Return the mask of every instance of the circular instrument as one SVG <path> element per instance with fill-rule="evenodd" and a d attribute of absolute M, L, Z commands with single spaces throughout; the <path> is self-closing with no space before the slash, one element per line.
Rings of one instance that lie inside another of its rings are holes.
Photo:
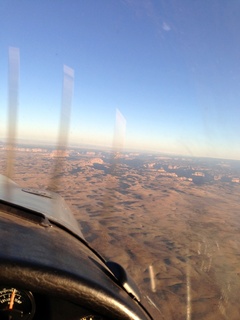
<path fill-rule="evenodd" d="M 33 318 L 35 311 L 35 305 L 34 298 L 31 292 L 9 287 L 0 287 L 0 319 L 13 320 L 30 320 Z"/>

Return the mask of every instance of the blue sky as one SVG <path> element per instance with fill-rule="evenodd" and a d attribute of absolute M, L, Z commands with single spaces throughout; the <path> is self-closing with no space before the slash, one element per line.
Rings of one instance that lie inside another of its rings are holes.
<path fill-rule="evenodd" d="M 34 1 L 2 0 L 0 5 L 0 137 L 6 136 L 8 96 L 8 47 L 18 47 L 20 51 L 20 71 L 18 125 L 17 130 L 19 138 L 38 141 L 53 141 L 57 140 L 60 112 L 63 75 L 63 64 L 72 67 L 75 75 L 69 139 L 70 144 L 112 145 L 116 107 L 120 110 L 126 120 L 125 147 L 198 156 L 207 156 L 240 159 L 240 40 L 239 36 L 240 24 L 240 1 L 140 0 L 106 0 Z"/>

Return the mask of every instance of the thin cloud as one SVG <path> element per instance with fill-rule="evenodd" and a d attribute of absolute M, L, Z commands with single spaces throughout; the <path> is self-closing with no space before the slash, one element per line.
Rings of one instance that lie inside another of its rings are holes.
<path fill-rule="evenodd" d="M 163 22 L 162 26 L 163 30 L 165 30 L 167 32 L 171 30 L 171 27 L 165 22 Z"/>
<path fill-rule="evenodd" d="M 135 15 L 139 18 L 146 17 L 150 19 L 153 24 L 154 24 L 159 35 L 161 35 L 164 39 L 164 33 L 167 32 L 171 31 L 172 29 L 168 23 L 166 23 L 156 9 L 152 0 L 122 0 L 122 2 L 130 8 L 134 10 Z"/>

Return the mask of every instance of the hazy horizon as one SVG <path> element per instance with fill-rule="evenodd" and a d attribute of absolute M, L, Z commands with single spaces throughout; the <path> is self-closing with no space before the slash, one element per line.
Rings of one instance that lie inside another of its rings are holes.
<path fill-rule="evenodd" d="M 236 161 L 240 161 L 239 159 L 218 157 L 190 155 L 191 154 L 183 154 L 171 152 L 164 152 L 160 150 L 149 149 L 131 148 L 124 147 L 120 152 L 120 154 L 129 153 L 136 153 L 149 154 L 155 156 L 178 157 L 185 158 L 183 157 L 189 158 L 217 160 Z M 50 148 L 55 150 L 59 148 L 57 141 L 49 141 L 33 140 L 33 141 L 25 139 L 16 139 L 15 144 L 15 148 L 21 147 L 30 146 L 34 148 L 42 147 Z M 113 145 L 103 145 L 85 144 L 80 142 L 78 143 L 74 143 L 68 144 L 64 147 L 68 150 L 73 149 L 91 150 L 100 151 L 105 151 L 110 153 L 115 151 L 119 149 L 114 149 Z M 0 142 L 7 144 L 7 139 L 1 138 Z"/>

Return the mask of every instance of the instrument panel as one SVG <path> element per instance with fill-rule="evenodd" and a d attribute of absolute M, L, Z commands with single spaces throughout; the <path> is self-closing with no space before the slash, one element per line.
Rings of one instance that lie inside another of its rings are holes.
<path fill-rule="evenodd" d="M 61 319 L 64 320 L 103 320 L 108 319 L 100 315 L 94 314 L 94 312 L 72 303 L 58 298 L 42 295 L 26 290 L 5 286 L 0 286 L 0 319 L 7 320 L 38 320 L 42 319 L 57 320 Z"/>

